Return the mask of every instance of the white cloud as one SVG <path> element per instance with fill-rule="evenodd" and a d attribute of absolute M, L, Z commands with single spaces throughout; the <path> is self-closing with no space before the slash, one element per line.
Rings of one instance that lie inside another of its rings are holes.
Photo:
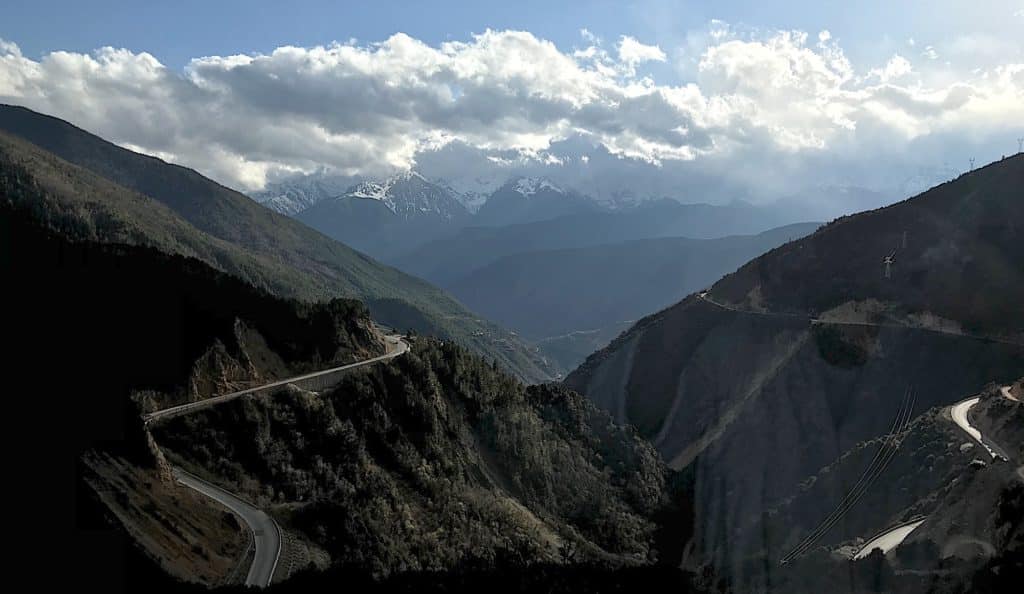
<path fill-rule="evenodd" d="M 875 69 L 871 71 L 871 76 L 877 76 L 880 81 L 884 83 L 895 81 L 911 73 L 913 69 L 909 61 L 897 54 L 892 56 L 883 68 L 879 69 Z"/>
<path fill-rule="evenodd" d="M 620 61 L 631 66 L 644 62 L 651 61 L 665 62 L 666 58 L 665 53 L 656 45 L 647 45 L 640 42 L 634 38 L 629 36 L 622 36 L 617 48 Z"/>
<path fill-rule="evenodd" d="M 612 54 L 589 32 L 580 32 L 590 47 L 566 51 L 523 31 L 487 31 L 470 39 L 431 45 L 401 33 L 371 45 L 350 42 L 314 47 L 281 47 L 268 54 L 195 58 L 182 72 L 170 70 L 149 54 L 105 47 L 91 54 L 53 52 L 37 60 L 24 57 L 16 45 L 0 41 L 0 99 L 57 115 L 114 141 L 191 166 L 230 185 L 253 189 L 284 173 L 328 168 L 343 174 L 376 176 L 457 154 L 461 165 L 470 151 L 480 156 L 471 162 L 569 168 L 590 162 L 585 171 L 641 172 L 680 187 L 680 175 L 708 175 L 714 171 L 752 189 L 792 183 L 795 169 L 828 155 L 847 163 L 883 152 L 888 160 L 919 139 L 970 135 L 974 140 L 1005 131 L 1006 122 L 1024 122 L 1024 65 L 989 55 L 989 66 L 948 79 L 930 76 L 931 61 L 915 64 L 898 54 L 881 66 L 854 68 L 832 35 L 823 30 L 810 45 L 805 32 L 787 31 L 741 35 L 718 21 L 683 53 L 694 60 L 690 82 L 670 84 L 635 74 L 637 63 L 668 60 L 663 50 L 623 35 Z"/>

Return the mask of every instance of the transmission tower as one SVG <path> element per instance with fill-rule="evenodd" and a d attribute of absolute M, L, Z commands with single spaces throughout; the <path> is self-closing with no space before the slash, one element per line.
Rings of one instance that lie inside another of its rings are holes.
<path fill-rule="evenodd" d="M 1018 153 L 1024 152 L 1024 137 L 1017 139 L 1018 143 Z"/>
<path fill-rule="evenodd" d="M 969 161 L 970 161 L 970 171 L 973 171 L 975 167 L 975 158 L 971 157 Z"/>
<path fill-rule="evenodd" d="M 894 262 L 895 250 L 893 253 L 887 256 L 883 259 L 883 263 L 885 267 L 884 271 L 884 275 L 886 279 L 891 278 L 891 267 Z"/>

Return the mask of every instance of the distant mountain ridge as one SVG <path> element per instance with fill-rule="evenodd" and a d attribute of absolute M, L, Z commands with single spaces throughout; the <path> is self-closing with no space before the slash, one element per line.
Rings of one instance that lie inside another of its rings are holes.
<path fill-rule="evenodd" d="M 463 303 L 533 339 L 540 339 L 574 331 L 597 328 L 626 320 L 634 320 L 671 304 L 693 291 L 707 286 L 753 257 L 790 240 L 802 237 L 814 231 L 819 223 L 803 223 L 777 228 L 758 234 L 699 240 L 679 237 L 631 240 L 613 244 L 518 253 L 506 256 L 468 274 L 447 287 Z"/>
<path fill-rule="evenodd" d="M 473 224 L 480 226 L 502 226 L 548 220 L 568 215 L 599 211 L 604 209 L 596 201 L 575 191 L 564 189 L 544 178 L 528 177 L 514 177 L 494 191 L 483 204 L 473 218 Z"/>
<path fill-rule="evenodd" d="M 503 364 L 519 376 L 535 382 L 553 375 L 539 358 L 505 330 L 484 321 L 436 287 L 376 261 L 289 218 L 260 205 L 248 197 L 220 185 L 191 170 L 126 150 L 58 119 L 15 106 L 0 106 L 0 151 L 7 166 L 20 172 L 12 178 L 20 184 L 34 184 L 47 189 L 48 201 L 32 203 L 37 215 L 60 223 L 70 233 L 86 233 L 89 240 L 150 245 L 172 253 L 196 257 L 281 296 L 310 300 L 349 297 L 365 301 L 376 319 L 394 327 L 460 340 L 464 345 Z"/>
<path fill-rule="evenodd" d="M 721 569 L 729 580 L 749 591 L 769 591 L 779 560 L 808 535 L 822 537 L 805 561 L 835 553 L 839 545 L 870 537 L 907 510 L 901 506 L 880 511 L 861 505 L 822 535 L 811 532 L 828 511 L 841 504 L 854 478 L 864 470 L 866 461 L 834 480 L 825 467 L 838 467 L 846 453 L 862 447 L 874 454 L 899 413 L 909 420 L 932 408 L 948 427 L 948 407 L 989 385 L 1006 385 L 1024 374 L 1024 199 L 1024 154 L 991 164 L 897 204 L 841 218 L 800 239 L 782 245 L 754 259 L 710 287 L 638 322 L 572 372 L 564 382 L 652 440 L 669 465 L 695 478 L 696 534 L 692 544 L 695 558 Z M 918 467 L 948 453 L 962 453 L 954 441 L 924 439 Z M 819 480 L 830 480 L 834 488 L 815 493 L 814 506 L 790 504 Z M 928 491 L 914 493 L 915 513 L 928 514 L 937 501 Z M 895 500 L 883 482 L 870 501 Z M 781 508 L 788 515 L 784 522 L 772 516 Z M 890 487 L 899 477 L 889 473 L 883 479 Z"/>
<path fill-rule="evenodd" d="M 304 176 L 295 176 L 286 180 L 268 184 L 265 189 L 257 192 L 250 193 L 251 197 L 259 203 L 282 214 L 293 216 L 311 207 L 321 200 L 340 195 L 361 180 L 350 176 L 328 175 L 323 173 Z"/>
<path fill-rule="evenodd" d="M 449 189 L 429 181 L 417 172 L 411 170 L 379 182 L 365 181 L 349 189 L 342 195 L 334 199 L 358 198 L 376 200 L 382 203 L 397 216 L 406 221 L 427 217 L 439 219 L 452 223 L 457 223 L 469 216 L 469 212 L 453 192 Z"/>
<path fill-rule="evenodd" d="M 613 212 L 602 210 L 586 210 L 546 220 L 502 226 L 471 226 L 424 244 L 412 253 L 389 259 L 393 264 L 406 271 L 444 286 L 505 256 L 528 252 L 586 247 L 632 240 L 671 237 L 708 239 L 733 235 L 750 235 L 792 223 L 790 214 L 742 203 L 725 205 L 683 204 L 671 199 L 645 201 L 633 207 Z"/>

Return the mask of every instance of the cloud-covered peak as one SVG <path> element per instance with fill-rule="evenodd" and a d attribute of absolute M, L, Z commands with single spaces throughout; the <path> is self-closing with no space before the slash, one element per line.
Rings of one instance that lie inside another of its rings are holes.
<path fill-rule="evenodd" d="M 529 197 L 543 191 L 549 191 L 558 194 L 565 194 L 564 190 L 553 183 L 549 179 L 534 177 L 519 177 L 513 180 L 510 180 L 509 185 L 516 192 L 525 197 Z"/>
<path fill-rule="evenodd" d="M 665 195 L 704 188 L 729 195 L 698 197 L 705 201 L 786 192 L 803 175 L 808 185 L 833 184 L 875 168 L 916 167 L 939 158 L 939 146 L 978 146 L 1020 132 L 1024 121 L 1024 61 L 1019 44 L 995 50 L 980 39 L 951 41 L 934 49 L 936 56 L 971 54 L 971 69 L 961 72 L 912 48 L 879 64 L 853 65 L 832 34 L 794 31 L 742 32 L 716 22 L 698 37 L 703 44 L 676 51 L 622 35 L 610 49 L 591 33 L 582 35 L 587 47 L 565 50 L 526 31 L 485 31 L 468 39 L 431 45 L 400 32 L 374 44 L 349 42 L 310 47 L 282 46 L 269 53 L 195 58 L 182 72 L 169 70 L 150 54 L 106 47 L 89 54 L 54 51 L 37 60 L 24 56 L 14 43 L 0 41 L 0 99 L 62 117 L 121 144 L 190 166 L 236 188 L 256 189 L 290 174 L 327 170 L 336 175 L 380 179 L 415 168 L 431 179 L 486 178 L 538 175 L 594 192 Z M 659 81 L 650 73 L 673 69 L 668 64 L 640 73 L 643 63 L 668 61 L 670 56 L 684 56 L 674 70 L 690 74 Z"/>

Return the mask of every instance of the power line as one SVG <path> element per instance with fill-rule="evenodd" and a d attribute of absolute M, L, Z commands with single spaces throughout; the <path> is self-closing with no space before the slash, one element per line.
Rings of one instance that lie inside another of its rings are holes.
<path fill-rule="evenodd" d="M 856 483 L 827 517 L 803 541 L 781 560 L 781 564 L 785 564 L 804 553 L 819 539 L 823 536 L 855 505 L 860 501 L 877 477 L 881 475 L 888 466 L 901 444 L 900 435 L 909 427 L 916 402 L 916 391 L 911 387 L 905 391 L 903 400 L 891 429 L 873 458 Z"/>

